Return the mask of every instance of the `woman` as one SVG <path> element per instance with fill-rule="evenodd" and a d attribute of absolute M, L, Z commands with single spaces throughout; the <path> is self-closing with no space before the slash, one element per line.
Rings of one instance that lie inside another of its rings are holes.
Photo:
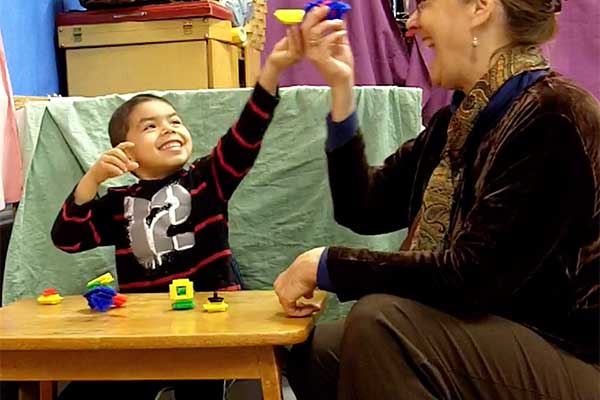
<path fill-rule="evenodd" d="M 328 121 L 327 151 L 330 183 L 337 222 L 361 234 L 378 234 L 409 227 L 408 237 L 398 252 L 379 252 L 339 247 L 313 249 L 299 256 L 274 284 L 283 308 L 291 316 L 308 316 L 315 308 L 296 302 L 317 288 L 332 291 L 342 300 L 358 300 L 345 321 L 319 325 L 309 341 L 292 349 L 288 371 L 291 384 L 299 399 L 512 399 L 516 398 L 589 399 L 599 396 L 600 369 L 598 365 L 600 241 L 600 106 L 591 95 L 552 72 L 537 47 L 554 35 L 560 2 L 544 0 L 422 0 L 407 24 L 437 53 L 430 71 L 434 84 L 456 91 L 452 106 L 440 109 L 423 133 L 390 156 L 382 167 L 368 167 L 352 99 L 352 57 L 342 22 L 323 21 L 327 11 L 324 7 L 309 14 L 301 26 L 306 52 L 331 87 L 332 109 Z"/>

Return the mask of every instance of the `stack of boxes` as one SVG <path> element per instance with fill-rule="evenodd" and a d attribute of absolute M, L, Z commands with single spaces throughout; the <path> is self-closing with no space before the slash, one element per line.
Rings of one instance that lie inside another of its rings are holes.
<path fill-rule="evenodd" d="M 247 39 L 245 47 L 243 49 L 243 54 L 246 82 L 246 86 L 250 87 L 254 85 L 260 72 L 261 62 L 261 55 L 264 50 L 266 31 L 266 18 L 268 10 L 267 5 L 267 0 L 253 0 L 253 18 L 245 25 L 245 30 L 247 34 Z"/>

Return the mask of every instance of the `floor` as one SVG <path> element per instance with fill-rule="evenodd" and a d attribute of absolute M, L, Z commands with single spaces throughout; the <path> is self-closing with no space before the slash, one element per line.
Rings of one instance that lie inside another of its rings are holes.
<path fill-rule="evenodd" d="M 235 381 L 230 387 L 224 400 L 262 400 L 260 385 L 259 381 L 247 380 Z M 3 383 L 0 387 L 0 400 L 17 400 L 17 385 L 14 383 L 9 384 Z M 296 400 L 296 398 L 284 377 L 283 384 L 283 400 Z M 156 400 L 176 400 L 170 391 L 166 391 Z M 59 391 L 64 387 L 65 383 L 59 381 L 58 386 Z"/>
<path fill-rule="evenodd" d="M 262 397 L 259 381 L 239 381 L 234 383 L 227 393 L 226 400 L 260 400 Z M 283 380 L 283 399 L 286 400 L 297 400 L 296 399 L 285 377 Z"/>
<path fill-rule="evenodd" d="M 249 380 L 242 380 L 231 383 L 224 400 L 261 400 L 262 398 L 261 390 L 259 381 Z M 297 400 L 284 377 L 283 382 L 283 400 Z M 172 393 L 167 391 L 160 396 L 157 400 L 176 400 Z"/>

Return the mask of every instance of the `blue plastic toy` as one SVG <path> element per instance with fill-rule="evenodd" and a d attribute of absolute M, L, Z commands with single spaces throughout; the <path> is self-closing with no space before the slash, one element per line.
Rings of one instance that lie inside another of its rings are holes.
<path fill-rule="evenodd" d="M 108 286 L 98 286 L 84 294 L 84 296 L 87 300 L 90 308 L 102 312 L 106 312 L 113 306 L 114 302 L 114 298 L 117 293 L 114 289 Z"/>
<path fill-rule="evenodd" d="M 330 10 L 326 18 L 330 20 L 337 19 L 343 19 L 344 14 L 351 10 L 351 6 L 348 4 L 341 1 L 323 0 L 317 0 L 307 4 L 304 9 L 307 14 L 312 8 L 323 5 L 328 6 Z"/>

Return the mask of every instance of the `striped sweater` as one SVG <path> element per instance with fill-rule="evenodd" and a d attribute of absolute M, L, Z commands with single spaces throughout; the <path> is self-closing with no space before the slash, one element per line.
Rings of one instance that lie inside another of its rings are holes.
<path fill-rule="evenodd" d="M 141 180 L 132 186 L 111 188 L 106 195 L 82 205 L 75 204 L 73 192 L 65 201 L 55 221 L 51 234 L 54 245 L 63 251 L 74 253 L 102 246 L 115 246 L 116 267 L 121 292 L 148 292 L 165 291 L 172 279 L 187 278 L 193 281 L 195 290 L 235 290 L 240 288 L 240 281 L 232 265 L 232 253 L 228 242 L 227 204 L 234 191 L 253 164 L 259 152 L 263 136 L 271 120 L 279 98 L 272 96 L 257 84 L 239 118 L 217 144 L 211 154 L 193 162 L 188 170 L 183 169 L 161 180 Z"/>

